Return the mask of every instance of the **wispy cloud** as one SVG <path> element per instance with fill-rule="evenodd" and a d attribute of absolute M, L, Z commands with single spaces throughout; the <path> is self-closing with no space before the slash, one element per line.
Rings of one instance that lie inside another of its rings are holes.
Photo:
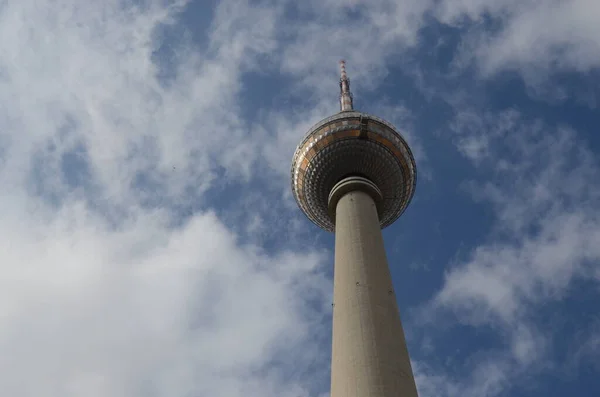
<path fill-rule="evenodd" d="M 538 121 L 528 121 L 514 111 L 499 114 L 459 114 L 455 127 L 461 138 L 457 141 L 458 148 L 481 168 L 485 167 L 495 176 L 491 179 L 473 181 L 466 185 L 477 201 L 491 204 L 495 211 L 496 220 L 486 242 L 474 248 L 466 258 L 460 260 L 447 270 L 442 287 L 423 314 L 434 317 L 444 314 L 472 327 L 492 327 L 501 339 L 500 347 L 490 343 L 487 353 L 474 360 L 479 371 L 494 368 L 498 377 L 487 374 L 467 384 L 476 388 L 465 395 L 498 395 L 517 383 L 519 375 L 546 369 L 553 356 L 552 348 L 555 336 L 540 329 L 536 312 L 543 306 L 555 303 L 569 293 L 570 286 L 577 280 L 596 280 L 600 255 L 600 192 L 595 180 L 600 171 L 599 165 L 578 135 L 566 127 L 550 127 Z M 478 150 L 472 150 L 472 140 L 479 141 Z"/>
<path fill-rule="evenodd" d="M 327 390 L 329 325 L 331 254 L 320 249 L 321 238 L 299 214 L 289 194 L 289 160 L 300 137 L 316 120 L 336 110 L 335 68 L 338 58 L 348 59 L 356 97 L 371 98 L 395 62 L 419 53 L 422 28 L 435 21 L 457 27 L 464 51 L 453 53 L 456 68 L 477 65 L 477 78 L 490 79 L 503 70 L 516 70 L 533 84 L 546 84 L 555 71 L 589 72 L 598 67 L 595 17 L 599 11 L 593 2 L 433 1 L 323 1 L 289 2 L 226 0 L 205 6 L 204 42 L 198 43 L 180 18 L 188 2 L 110 0 L 99 2 L 23 0 L 3 3 L 0 10 L 0 306 L 0 388 L 5 395 L 88 396 L 218 395 L 229 396 L 316 396 Z M 496 218 L 486 242 L 453 264 L 428 309 L 479 329 L 491 324 L 503 333 L 503 345 L 473 357 L 472 374 L 460 376 L 421 361 L 414 363 L 422 395 L 490 396 L 499 394 L 518 371 L 535 370 L 552 351 L 552 337 L 542 332 L 531 313 L 566 294 L 575 279 L 598 280 L 599 194 L 594 178 L 599 172 L 597 162 L 573 130 L 527 119 L 521 112 L 483 113 L 454 101 L 454 144 L 463 155 L 492 176 L 464 185 L 479 204 L 492 206 Z M 422 167 L 435 174 L 435 157 L 417 129 L 409 101 L 377 98 L 361 106 L 402 125 Z M 255 99 L 243 91 L 249 73 L 265 74 L 282 84 L 277 105 L 259 110 L 249 120 L 243 109 Z M 589 359 L 597 344 L 591 332 L 573 345 L 573 361 Z M 427 349 L 435 351 L 436 337 L 428 334 Z M 167 35 L 178 29 L 184 31 L 174 40 Z M 548 30 L 548 20 L 558 28 Z"/>
<path fill-rule="evenodd" d="M 270 363 L 282 354 L 292 355 L 307 368 L 321 355 L 317 347 L 297 349 L 305 341 L 323 337 L 317 326 L 328 313 L 329 282 L 323 272 L 324 255 L 317 250 L 294 252 L 283 247 L 268 252 L 252 243 L 244 244 L 214 214 L 204 195 L 215 185 L 247 180 L 260 153 L 239 115 L 239 93 L 242 71 L 256 67 L 257 56 L 274 49 L 277 9 L 259 9 L 246 2 L 221 2 L 216 8 L 207 48 L 199 52 L 189 42 L 177 43 L 173 77 L 167 82 L 160 80 L 159 65 L 152 61 L 160 49 L 156 35 L 176 20 L 185 3 L 146 2 L 138 5 L 116 1 L 83 3 L 64 1 L 48 3 L 20 1 L 6 4 L 1 8 L 0 77 L 0 139 L 2 196 L 0 318 L 0 391 L 16 396 L 35 395 L 135 396 L 140 395 L 307 395 L 311 388 L 300 382 L 309 370 L 287 372 L 288 366 L 270 370 Z"/>

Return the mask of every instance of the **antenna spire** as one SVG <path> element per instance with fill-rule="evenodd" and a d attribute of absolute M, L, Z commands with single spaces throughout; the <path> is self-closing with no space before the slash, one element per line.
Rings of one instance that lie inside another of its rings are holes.
<path fill-rule="evenodd" d="M 345 61 L 341 59 L 340 64 L 340 70 L 341 74 L 340 83 L 340 107 L 341 111 L 348 111 L 353 110 L 353 97 L 350 91 L 350 82 L 347 76 L 345 68 Z"/>

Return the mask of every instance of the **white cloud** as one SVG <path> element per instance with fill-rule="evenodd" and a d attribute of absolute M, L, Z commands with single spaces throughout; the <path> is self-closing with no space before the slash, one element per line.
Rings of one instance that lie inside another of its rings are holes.
<path fill-rule="evenodd" d="M 592 88 L 576 89 L 552 78 L 557 74 L 567 72 L 589 73 L 600 69 L 600 26 L 597 22 L 600 17 L 600 4 L 594 0 L 555 0 L 543 1 L 529 0 L 525 1 L 505 0 L 498 1 L 478 0 L 444 0 L 434 11 L 434 15 L 443 23 L 464 28 L 460 50 L 455 56 L 455 65 L 461 67 L 474 63 L 483 78 L 492 78 L 499 72 L 510 70 L 520 73 L 529 87 L 531 94 L 538 98 L 548 100 L 562 99 L 575 95 L 590 106 L 596 106 L 597 92 Z"/>
<path fill-rule="evenodd" d="M 484 0 L 404 1 L 381 0 L 364 3 L 349 0 L 306 1 L 295 7 L 300 19 L 296 22 L 288 25 L 285 33 L 295 40 L 284 48 L 283 70 L 302 76 L 301 86 L 311 85 L 317 88 L 322 84 L 324 74 L 339 57 L 346 57 L 355 70 L 353 75 L 360 83 L 360 90 L 375 86 L 387 74 L 386 61 L 402 57 L 405 49 L 420 45 L 419 33 L 433 17 L 443 24 L 461 28 L 462 43 L 455 55 L 454 65 L 463 67 L 475 64 L 482 77 L 489 78 L 504 70 L 514 70 L 522 74 L 534 94 L 565 98 L 570 88 L 562 85 L 551 87 L 547 81 L 557 72 L 592 72 L 600 67 L 600 29 L 597 22 L 600 17 L 600 6 L 596 0 L 552 0 L 548 1 Z M 591 93 L 585 93 L 586 99 L 591 104 L 596 102 Z"/>
<path fill-rule="evenodd" d="M 403 49 L 417 44 L 417 32 L 423 24 L 424 14 L 433 2 L 425 1 L 408 1 L 400 2 L 388 0 L 373 1 L 368 3 L 339 0 L 307 1 L 296 6 L 299 18 L 286 26 L 283 31 L 294 40 L 284 48 L 282 66 L 284 71 L 300 77 L 299 86 L 312 88 L 316 90 L 324 90 L 323 81 L 329 81 L 328 75 L 336 66 L 339 59 L 345 58 L 352 71 L 350 77 L 359 84 L 353 86 L 356 94 L 376 87 L 378 82 L 387 74 L 386 61 L 392 56 L 401 54 Z"/>
<path fill-rule="evenodd" d="M 242 69 L 259 53 L 270 50 L 273 42 L 273 15 L 240 3 L 226 17 L 220 9 L 230 7 L 227 2 L 221 2 L 213 22 L 210 47 L 204 55 L 193 52 L 180 56 L 179 63 L 171 66 L 178 72 L 166 87 L 157 78 L 157 67 L 151 60 L 156 47 L 153 40 L 154 29 L 162 23 L 169 23 L 176 7 L 150 3 L 145 10 L 123 10 L 117 1 L 78 6 L 76 1 L 34 6 L 34 2 L 11 3 L 2 12 L 3 45 L 2 52 L 2 99 L 6 116 L 3 131 L 5 150 L 13 155 L 5 160 L 15 182 L 29 172 L 29 156 L 35 151 L 44 151 L 49 168 L 44 171 L 59 179 L 60 156 L 76 145 L 82 145 L 88 156 L 90 172 L 105 194 L 113 199 L 127 198 L 140 195 L 139 190 L 129 188 L 139 178 L 145 178 L 170 199 L 181 197 L 183 192 L 203 193 L 212 184 L 219 167 L 225 167 L 230 178 L 248 178 L 252 164 L 256 161 L 256 143 L 249 137 L 236 109 Z M 230 23 L 237 18 L 256 22 L 262 19 L 265 23 Z M 22 131 L 27 131 L 27 139 L 14 139 Z M 44 149 L 50 143 L 57 147 L 50 153 Z M 190 43 L 183 43 L 180 52 L 190 47 Z"/>
<path fill-rule="evenodd" d="M 573 281 L 590 278 L 597 273 L 600 241 L 599 192 L 595 187 L 595 177 L 599 172 L 597 161 L 574 132 L 565 126 L 550 127 L 540 122 L 528 122 L 516 111 L 484 115 L 464 110 L 470 92 L 449 93 L 441 87 L 441 96 L 463 95 L 450 103 L 459 114 L 453 127 L 457 148 L 478 167 L 484 167 L 495 174 L 493 180 L 469 185 L 474 198 L 495 210 L 496 220 L 485 244 L 472 250 L 470 257 L 456 263 L 447 274 L 444 286 L 434 299 L 435 313 L 450 312 L 469 325 L 498 327 L 502 348 L 483 352 L 466 365 L 474 374 L 467 379 L 454 379 L 445 373 L 427 369 L 417 374 L 423 395 L 496 396 L 515 384 L 520 375 L 531 374 L 543 367 L 542 360 L 552 354 L 553 337 L 540 329 L 530 315 L 543 304 L 551 304 L 567 294 Z M 283 71 L 299 78 L 298 87 L 322 97 L 330 90 L 322 76 L 332 73 L 332 64 L 340 57 L 348 59 L 355 94 L 377 87 L 387 73 L 387 62 L 405 54 L 407 48 L 419 48 L 419 30 L 431 15 L 442 23 L 461 27 L 461 52 L 456 54 L 455 66 L 462 68 L 475 65 L 480 77 L 491 79 L 504 70 L 514 70 L 522 74 L 533 93 L 551 88 L 554 74 L 564 72 L 590 72 L 600 65 L 595 55 L 598 44 L 594 17 L 599 11 L 595 3 L 580 1 L 445 1 L 440 2 L 404 2 L 378 1 L 365 4 L 349 1 L 306 2 L 298 8 L 300 16 L 307 18 L 287 27 L 294 42 L 284 48 Z M 549 22 L 560 25 L 556 31 L 548 30 Z M 562 89 L 550 92 L 555 97 L 566 93 Z"/>
<path fill-rule="evenodd" d="M 39 217 L 23 218 L 2 228 L 2 240 L 9 243 L 2 249 L 3 266 L 0 292 L 2 305 L 0 348 L 1 389 L 10 395 L 107 395 L 146 395 L 145 387 L 160 395 L 183 395 L 192 391 L 203 394 L 262 395 L 263 389 L 247 392 L 245 388 L 262 379 L 275 395 L 283 392 L 284 386 L 254 373 L 283 351 L 291 355 L 299 343 L 314 335 L 310 323 L 319 322 L 318 312 L 304 306 L 307 300 L 324 297 L 328 288 L 317 271 L 322 258 L 314 254 L 299 255 L 288 253 L 270 257 L 258 253 L 255 246 L 239 247 L 234 236 L 210 213 L 197 215 L 179 229 L 168 228 L 164 212 L 140 213 L 137 221 L 122 225 L 118 231 L 105 227 L 80 202 L 65 207 L 48 223 L 40 222 Z M 15 233 L 19 225 L 30 233 Z"/>
<path fill-rule="evenodd" d="M 536 309 L 556 303 L 571 292 L 570 288 L 576 280 L 594 280 L 600 265 L 600 191 L 594 181 L 600 170 L 598 163 L 582 141 L 572 130 L 564 127 L 550 127 L 540 122 L 528 122 L 515 111 L 498 115 L 487 113 L 478 118 L 474 114 L 458 116 L 455 128 L 460 137 L 457 141 L 459 149 L 476 164 L 493 172 L 493 178 L 482 182 L 472 182 L 469 188 L 476 198 L 492 205 L 495 210 L 496 219 L 493 229 L 484 243 L 473 249 L 467 258 L 460 260 L 447 270 L 443 286 L 431 302 L 426 317 L 449 312 L 459 321 L 474 327 L 491 326 L 496 329 L 502 348 L 492 348 L 475 362 L 480 369 L 482 360 L 502 368 L 497 383 L 487 384 L 494 376 L 486 376 L 467 384 L 480 389 L 475 395 L 495 396 L 509 389 L 506 379 L 511 379 L 511 386 L 517 385 L 519 376 L 544 369 L 553 352 L 554 336 L 536 326 Z M 484 150 L 470 151 L 470 139 L 481 139 Z"/>
<path fill-rule="evenodd" d="M 311 384 L 304 381 L 307 372 L 284 366 L 269 368 L 280 356 L 294 357 L 293 364 L 308 368 L 323 356 L 314 341 L 328 336 L 317 326 L 327 314 L 331 285 L 323 273 L 324 254 L 310 249 L 298 254 L 282 246 L 267 254 L 259 245 L 243 244 L 208 208 L 205 193 L 216 184 L 248 180 L 260 153 L 240 115 L 238 96 L 242 73 L 257 66 L 255 60 L 276 46 L 274 23 L 277 9 L 258 9 L 246 2 L 223 1 L 216 7 L 207 49 L 195 49 L 187 40 L 177 45 L 172 78 L 166 82 L 158 79 L 159 67 L 155 62 L 159 28 L 173 22 L 184 5 L 152 0 L 135 6 L 118 1 L 86 2 L 64 0 L 55 2 L 22 1 L 6 3 L 0 10 L 0 183 L 2 187 L 0 233 L 0 391 L 15 396 L 150 396 L 154 395 L 305 396 L 323 382 L 317 372 Z"/>
<path fill-rule="evenodd" d="M 185 35 L 173 44 L 174 59 L 162 59 L 160 29 L 168 29 L 186 4 L 148 0 L 135 6 L 116 0 L 98 2 L 21 0 L 0 7 L 0 178 L 2 186 L 0 229 L 0 343 L 0 390 L 11 395 L 174 395 L 277 395 L 295 397 L 318 393 L 328 360 L 313 342 L 329 331 L 318 327 L 329 306 L 330 283 L 321 272 L 326 257 L 310 249 L 298 253 L 281 246 L 269 255 L 259 246 L 265 233 L 299 234 L 297 218 L 272 222 L 271 204 L 258 194 L 241 197 L 242 209 L 220 219 L 209 209 L 206 193 L 216 187 L 261 178 L 286 191 L 282 207 L 292 205 L 287 187 L 290 156 L 302 133 L 319 118 L 335 110 L 336 83 L 327 84 L 339 58 L 347 57 L 356 95 L 377 87 L 387 72 L 386 62 L 419 43 L 418 32 L 435 2 L 387 0 L 365 4 L 354 1 L 303 2 L 294 9 L 299 19 L 290 21 L 282 4 L 228 0 L 219 2 L 207 30 L 208 44 L 200 48 Z M 474 252 L 472 258 L 451 271 L 436 303 L 470 321 L 521 320 L 522 305 L 562 292 L 574 277 L 587 277 L 592 271 L 583 262 L 597 258 L 596 193 L 586 186 L 596 169 L 587 153 L 568 145 L 570 131 L 561 128 L 547 140 L 514 143 L 520 159 L 545 150 L 555 161 L 540 169 L 526 162 L 498 161 L 498 172 L 510 177 L 530 173 L 536 177 L 515 179 L 513 184 L 485 185 L 478 194 L 496 206 L 499 219 L 498 233 L 517 233 L 534 226 L 538 231 L 518 244 L 487 245 Z M 561 28 L 570 38 L 545 32 L 535 61 L 527 58 L 527 49 L 537 45 L 535 32 L 515 41 L 524 22 L 508 11 L 513 3 L 463 2 L 460 14 L 437 14 L 443 21 L 454 23 L 466 14 L 477 20 L 486 11 L 507 20 L 497 35 L 484 37 L 498 52 L 476 51 L 477 60 L 489 74 L 511 65 L 528 66 L 555 62 L 553 47 L 562 40 L 572 45 L 559 67 L 585 71 L 595 66 L 593 25 L 581 19 L 584 2 L 578 1 Z M 315 106 L 292 108 L 288 114 L 266 111 L 257 125 L 248 125 L 241 112 L 240 96 L 244 73 L 265 67 L 295 77 L 292 86 L 309 95 Z M 522 323 L 511 336 L 508 355 L 481 368 L 469 382 L 470 395 L 492 394 L 505 380 L 504 371 L 514 359 L 528 367 L 531 354 L 547 343 L 532 324 Z M 494 153 L 489 149 L 496 135 L 474 133 L 458 137 L 460 150 L 484 164 Z M 445 375 L 434 381 L 450 396 L 463 389 Z M 578 168 L 570 174 L 560 161 L 565 151 L 575 151 Z M 295 368 L 269 366 L 283 355 L 293 358 Z M 390 120 L 402 106 L 378 103 L 373 108 L 386 109 Z M 299 367 L 312 368 L 316 375 L 307 383 Z M 533 7 L 519 7 L 525 17 L 537 18 Z M 418 155 L 426 158 L 418 140 L 409 135 Z M 469 280 L 478 278 L 490 288 L 474 288 Z M 556 192 L 564 199 L 558 208 L 550 203 Z M 167 82 L 158 78 L 163 68 L 169 68 Z M 547 17 L 555 15 L 549 7 L 539 5 Z M 254 237 L 244 244 L 239 237 L 245 234 Z M 249 223 L 235 226 L 237 217 Z M 524 192 L 506 196 L 506 190 Z"/>

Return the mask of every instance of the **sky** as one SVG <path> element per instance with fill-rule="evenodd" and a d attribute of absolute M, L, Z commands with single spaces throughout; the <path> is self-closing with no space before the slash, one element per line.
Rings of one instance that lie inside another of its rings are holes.
<path fill-rule="evenodd" d="M 333 235 L 316 228 L 298 209 L 290 192 L 290 163 L 295 148 L 311 125 L 338 111 L 338 60 L 346 59 L 356 108 L 394 122 L 415 153 L 419 175 L 415 197 L 401 219 L 382 231 L 420 397 L 460 397 L 598 396 L 600 392 L 600 316 L 596 308 L 600 293 L 600 7 L 598 0 L 235 0 L 208 1 L 190 0 L 0 0 L 0 394 L 8 396 L 84 397 L 328 397 L 329 391 L 333 254 Z"/>

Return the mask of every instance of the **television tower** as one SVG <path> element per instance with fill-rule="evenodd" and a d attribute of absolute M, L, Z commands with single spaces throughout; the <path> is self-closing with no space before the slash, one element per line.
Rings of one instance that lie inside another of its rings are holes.
<path fill-rule="evenodd" d="M 381 229 L 393 223 L 404 212 L 413 196 L 416 184 L 416 165 L 408 144 L 393 125 L 377 117 L 354 110 L 350 84 L 345 68 L 345 61 L 340 61 L 340 112 L 319 122 L 311 128 L 298 146 L 293 157 L 291 172 L 293 194 L 300 208 L 312 222 L 324 229 L 335 233 L 334 293 L 331 376 L 331 397 L 417 397 L 417 392 L 387 261 Z"/>

